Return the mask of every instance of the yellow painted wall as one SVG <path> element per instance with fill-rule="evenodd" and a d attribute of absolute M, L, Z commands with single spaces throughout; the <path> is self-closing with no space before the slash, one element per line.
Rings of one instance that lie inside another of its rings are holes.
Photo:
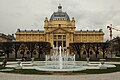
<path fill-rule="evenodd" d="M 33 32 L 31 31 L 32 32 L 22 31 L 20 32 L 16 32 L 16 41 L 20 41 L 29 42 L 36 42 L 45 41 L 45 38 L 44 33 Z"/>
<path fill-rule="evenodd" d="M 46 18 L 44 22 L 44 30 L 43 32 L 37 31 L 17 31 L 16 34 L 16 41 L 33 42 L 39 42 L 43 41 L 50 42 L 52 47 L 54 39 L 53 36 L 56 35 L 66 35 L 66 47 L 69 47 L 69 43 L 78 42 L 103 42 L 104 37 L 104 33 L 101 31 L 75 31 L 75 21 L 73 18 L 71 21 L 67 20 L 69 21 L 65 20 L 56 20 L 50 21 Z"/>

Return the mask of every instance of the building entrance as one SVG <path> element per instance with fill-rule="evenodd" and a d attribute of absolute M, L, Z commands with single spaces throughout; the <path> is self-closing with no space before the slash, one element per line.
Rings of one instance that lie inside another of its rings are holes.
<path fill-rule="evenodd" d="M 66 47 L 66 35 L 54 35 L 54 39 L 53 44 L 54 42 L 54 47 L 60 47 L 58 46 L 65 47 Z"/>

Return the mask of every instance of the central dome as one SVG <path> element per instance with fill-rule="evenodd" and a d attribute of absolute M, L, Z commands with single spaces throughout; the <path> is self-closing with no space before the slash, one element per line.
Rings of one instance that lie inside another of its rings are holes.
<path fill-rule="evenodd" d="M 66 12 L 62 12 L 62 6 L 60 4 L 58 7 L 58 11 L 53 13 L 50 19 L 51 20 L 70 20 L 68 14 Z"/>

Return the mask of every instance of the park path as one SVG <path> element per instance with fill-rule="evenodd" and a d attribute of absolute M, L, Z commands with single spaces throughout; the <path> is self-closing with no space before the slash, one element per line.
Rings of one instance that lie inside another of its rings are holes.
<path fill-rule="evenodd" d="M 4 73 L 0 72 L 0 80 L 120 80 L 120 72 L 111 73 L 103 74 L 96 74 L 82 75 L 30 75 L 26 74 L 28 75 L 22 74 L 18 74 Z"/>

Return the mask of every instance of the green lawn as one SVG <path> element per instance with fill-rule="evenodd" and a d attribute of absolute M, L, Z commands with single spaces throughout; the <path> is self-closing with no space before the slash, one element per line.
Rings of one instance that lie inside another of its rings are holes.
<path fill-rule="evenodd" d="M 111 62 L 120 62 L 120 58 L 106 58 L 106 61 Z M 81 59 L 82 58 L 77 58 L 76 61 L 86 61 L 86 59 L 85 58 Z M 101 59 L 90 59 L 90 61 L 99 61 Z"/>
<path fill-rule="evenodd" d="M 93 74 L 98 74 L 109 73 L 116 72 L 120 71 L 120 65 L 117 64 L 115 68 L 102 69 L 98 69 L 94 70 L 96 69 L 91 69 L 80 71 L 80 73 Z"/>
<path fill-rule="evenodd" d="M 1 64 L 0 67 L 1 70 L 3 68 Z"/>
<path fill-rule="evenodd" d="M 106 61 L 115 62 L 120 62 L 120 58 L 110 58 L 106 59 Z"/>
<path fill-rule="evenodd" d="M 43 71 L 39 71 L 32 69 L 26 69 L 22 70 L 24 69 L 20 69 L 18 70 L 16 69 L 10 72 L 9 70 L 7 73 L 12 73 L 25 74 L 51 74 L 51 73 Z"/>

